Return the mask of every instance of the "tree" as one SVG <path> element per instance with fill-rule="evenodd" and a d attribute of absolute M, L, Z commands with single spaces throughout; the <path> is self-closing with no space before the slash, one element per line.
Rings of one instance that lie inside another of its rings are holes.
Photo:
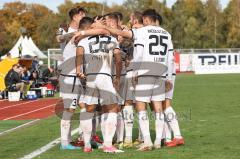
<path fill-rule="evenodd" d="M 129 17 L 130 13 L 134 11 L 141 11 L 141 12 L 147 9 L 152 8 L 150 9 L 155 9 L 163 18 L 163 23 L 162 27 L 166 29 L 167 31 L 171 32 L 170 22 L 172 18 L 172 11 L 168 8 L 166 6 L 166 2 L 161 2 L 157 0 L 137 0 L 139 1 L 133 0 L 126 0 L 123 5 L 124 6 L 126 6 L 126 11 L 122 13 L 126 13 L 123 15 L 127 15 Z"/>
<path fill-rule="evenodd" d="M 180 48 L 198 48 L 202 47 L 201 34 L 201 27 L 203 23 L 203 5 L 201 0 L 179 0 L 173 5 L 172 9 L 173 13 L 173 18 L 171 22 L 172 24 L 172 34 L 174 45 L 175 47 Z"/>
<path fill-rule="evenodd" d="M 225 22 L 225 27 L 227 47 L 235 48 L 239 48 L 240 46 L 240 1 L 238 0 L 231 0 L 226 9 L 224 11 L 224 15 L 226 23 Z"/>
<path fill-rule="evenodd" d="M 49 48 L 58 47 L 58 43 L 56 41 L 56 31 L 58 28 L 59 23 L 59 19 L 58 19 L 57 15 L 52 14 L 48 16 L 46 16 L 39 21 L 39 24 L 36 30 L 34 36 L 33 34 L 33 39 L 35 42 L 36 40 L 38 45 L 41 49 L 46 50 Z"/>
<path fill-rule="evenodd" d="M 208 0 L 204 6 L 204 22 L 201 30 L 202 34 L 203 49 L 204 48 L 216 48 L 221 46 L 223 37 L 222 27 L 223 21 L 222 17 L 221 8 L 218 0 Z"/>
<path fill-rule="evenodd" d="M 58 7 L 58 17 L 60 18 L 61 22 L 63 22 L 67 23 L 69 20 L 69 18 L 68 13 L 70 9 L 74 6 L 74 3 L 70 0 L 65 0 L 64 3 L 59 6 Z"/>

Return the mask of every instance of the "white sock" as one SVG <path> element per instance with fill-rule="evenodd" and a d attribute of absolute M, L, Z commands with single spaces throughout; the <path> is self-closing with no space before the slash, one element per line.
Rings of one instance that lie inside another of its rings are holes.
<path fill-rule="evenodd" d="M 94 113 L 90 113 L 86 112 L 85 113 L 81 113 L 80 124 L 81 122 L 80 126 L 81 124 L 81 128 L 83 131 L 83 136 L 85 147 L 91 148 L 90 139 L 91 141 L 92 127 L 92 121 Z"/>
<path fill-rule="evenodd" d="M 182 138 L 180 131 L 180 130 L 176 114 L 172 107 L 171 106 L 165 109 L 167 110 L 164 111 L 166 118 L 166 119 L 171 128 L 173 132 L 174 138 Z"/>
<path fill-rule="evenodd" d="M 165 137 L 164 137 L 166 142 L 170 142 L 172 139 L 172 137 L 170 127 L 168 123 L 166 122 L 168 121 L 164 121 L 164 131 Z"/>
<path fill-rule="evenodd" d="M 61 128 L 61 145 L 63 146 L 67 146 L 71 141 L 71 120 L 73 113 L 65 111 L 63 111 L 61 122 L 60 126 Z"/>
<path fill-rule="evenodd" d="M 133 106 L 125 106 L 123 110 L 125 129 L 125 141 L 132 142 L 132 135 L 133 125 L 134 119 Z"/>
<path fill-rule="evenodd" d="M 155 125 L 156 137 L 155 142 L 159 144 L 161 143 L 162 135 L 163 135 L 164 123 L 164 114 L 162 113 L 155 113 Z"/>
<path fill-rule="evenodd" d="M 148 144 L 146 145 L 152 144 L 151 138 L 150 136 L 149 121 L 147 113 L 147 111 L 141 111 L 137 114 L 139 114 L 139 123 L 141 131 L 143 135 L 144 140 L 144 144 Z"/>
<path fill-rule="evenodd" d="M 122 112 L 118 112 L 120 113 L 117 113 L 117 125 L 116 130 L 117 138 L 117 142 L 123 142 L 124 132 L 124 123 L 123 116 Z"/>
<path fill-rule="evenodd" d="M 78 140 L 81 141 L 83 140 L 83 132 L 81 126 L 81 120 L 79 120 L 79 135 Z M 83 113 L 80 113 L 80 117 L 81 115 Z M 80 118 L 79 117 L 79 119 L 80 119 Z"/>
<path fill-rule="evenodd" d="M 103 140 L 105 140 L 105 122 L 107 118 L 107 113 L 103 113 L 101 116 L 101 129 Z"/>
<path fill-rule="evenodd" d="M 105 128 L 104 132 L 105 130 L 104 136 L 105 134 L 104 141 L 104 146 L 112 146 L 112 142 L 114 135 L 116 131 L 117 119 L 117 113 L 104 113 L 107 115 L 107 119 L 104 122 L 104 130 Z"/>
<path fill-rule="evenodd" d="M 80 125 L 81 121 L 80 123 L 81 114 L 86 112 L 86 108 L 82 108 L 80 111 L 79 124 L 79 135 L 78 139 L 79 141 L 83 141 L 84 140 L 83 137 L 83 132 L 81 127 L 81 123 Z"/>

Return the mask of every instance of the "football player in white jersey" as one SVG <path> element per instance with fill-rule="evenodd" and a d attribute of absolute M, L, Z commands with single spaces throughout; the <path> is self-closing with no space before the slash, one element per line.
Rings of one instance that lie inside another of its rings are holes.
<path fill-rule="evenodd" d="M 138 53 L 141 54 L 141 63 L 138 69 L 138 82 L 136 86 L 136 107 L 138 114 L 139 118 L 139 122 L 140 128 L 143 134 L 144 139 L 144 143 L 140 146 L 139 151 L 144 151 L 151 150 L 153 145 L 151 140 L 149 126 L 149 121 L 146 109 L 146 103 L 152 103 L 154 108 L 155 116 L 155 122 L 156 136 L 154 144 L 154 148 L 160 148 L 164 124 L 164 116 L 163 112 L 162 103 L 165 99 L 165 82 L 163 81 L 161 76 L 167 71 L 168 76 L 167 78 L 167 82 L 171 82 L 172 78 L 172 73 L 173 53 L 173 48 L 171 39 L 171 35 L 167 31 L 160 27 L 156 26 L 156 14 L 155 10 L 149 9 L 143 12 L 143 19 L 144 27 L 133 31 L 133 35 L 137 48 Z"/>
<path fill-rule="evenodd" d="M 118 103 L 120 106 L 118 107 L 117 120 L 117 125 L 116 134 L 117 140 L 116 144 L 120 150 L 122 148 L 121 143 L 123 143 L 124 131 L 124 126 L 123 115 L 121 109 L 121 105 L 125 104 L 124 103 L 123 98 L 123 90 L 125 79 L 126 72 L 125 65 L 125 60 L 124 58 L 126 54 L 123 51 L 121 47 L 120 48 L 121 57 L 122 65 L 120 81 L 120 89 L 116 92 L 120 95 Z M 110 13 L 104 16 L 107 28 L 108 27 L 110 27 L 116 29 L 121 29 L 120 25 L 119 27 L 119 21 L 122 19 L 118 17 L 118 14 L 114 13 Z M 115 63 L 113 63 L 112 68 L 112 75 L 115 76 L 116 76 L 116 71 L 115 67 L 116 67 Z M 121 37 L 117 37 L 118 43 L 122 42 L 120 41 Z"/>
<path fill-rule="evenodd" d="M 135 47 L 134 50 L 133 58 L 130 65 L 127 69 L 127 71 L 128 69 L 126 86 L 127 90 L 123 90 L 123 94 L 124 98 L 126 101 L 124 104 L 123 111 L 125 127 L 125 141 L 122 146 L 123 147 L 127 148 L 128 147 L 132 147 L 132 132 L 134 116 L 133 111 L 133 107 L 134 93 L 133 95 L 134 90 L 132 89 L 134 81 L 133 82 L 132 79 L 133 72 L 137 72 L 134 70 L 135 66 L 132 66 L 137 63 L 138 59 L 138 55 Z M 117 36 L 119 35 L 125 38 L 132 39 L 133 34 L 132 33 L 133 31 L 125 29 L 124 30 L 117 28 L 119 29 L 114 28 L 110 26 L 106 26 L 99 24 L 98 23 L 98 27 L 103 28 L 109 30 L 112 34 Z M 142 14 L 139 12 L 135 12 L 131 14 L 130 18 L 130 22 L 133 30 L 139 28 L 143 27 L 142 20 Z M 134 145 L 138 145 L 142 139 L 141 131 L 139 131 L 139 139 L 134 142 Z M 121 147 L 121 144 L 119 144 L 119 147 Z"/>
<path fill-rule="evenodd" d="M 92 128 L 92 123 L 93 113 L 95 108 L 98 103 L 98 98 L 100 98 L 100 103 L 102 107 L 103 114 L 101 116 L 101 125 L 102 133 L 104 141 L 103 151 L 106 152 L 113 153 L 124 152 L 117 149 L 112 145 L 112 141 L 116 130 L 117 118 L 118 103 L 118 99 L 116 90 L 119 90 L 119 85 L 121 70 L 121 59 L 120 52 L 116 38 L 109 36 L 92 36 L 83 39 L 79 42 L 77 50 L 77 75 L 81 78 L 86 77 L 86 88 L 85 97 L 86 107 L 86 111 L 85 115 L 81 117 L 81 126 L 84 131 L 84 152 L 92 152 L 90 141 L 91 134 Z M 113 53 L 115 58 L 116 70 L 116 75 L 113 83 L 111 74 L 112 70 Z M 81 71 L 81 67 L 82 63 L 86 63 L 85 70 L 85 74 Z"/>
<path fill-rule="evenodd" d="M 64 149 L 79 149 L 75 146 L 83 146 L 83 142 L 81 138 L 82 134 L 82 132 L 80 128 L 79 130 L 79 134 L 80 136 L 74 144 L 73 142 L 74 147 L 70 144 L 71 140 L 71 134 L 70 136 L 71 128 L 71 118 L 78 104 L 79 104 L 81 109 L 85 107 L 84 100 L 79 99 L 80 95 L 79 91 L 83 92 L 83 90 L 79 88 L 81 88 L 81 85 L 77 78 L 76 80 L 75 60 L 76 52 L 76 48 L 75 44 L 71 41 L 69 41 L 65 48 L 63 52 L 63 60 L 64 60 L 60 67 L 62 69 L 60 79 L 59 78 L 60 86 L 60 92 L 62 92 L 62 96 L 63 100 L 64 108 L 63 114 L 61 122 L 61 148 Z M 81 20 L 80 23 L 80 29 L 81 31 L 77 34 L 81 35 L 81 38 L 88 35 L 96 35 L 102 33 L 104 33 L 104 31 L 100 29 L 89 29 L 91 24 L 87 25 L 81 25 Z M 105 33 L 107 33 L 106 30 Z M 73 39 L 75 38 L 74 36 Z"/>
<path fill-rule="evenodd" d="M 76 80 L 74 68 L 75 68 L 73 59 L 74 59 L 76 47 L 70 42 L 67 47 L 68 48 L 62 47 L 64 48 L 63 53 L 63 63 L 60 65 L 61 75 L 59 79 L 60 85 L 60 89 L 61 95 L 63 99 L 64 110 L 62 115 L 61 126 L 61 149 L 79 149 L 79 147 L 74 146 L 70 144 L 71 140 L 71 118 L 78 104 L 80 84 L 78 80 Z M 70 27 L 68 28 L 68 32 L 70 32 L 77 31 L 79 27 L 79 23 L 81 19 L 85 16 L 85 12 L 81 11 L 80 12 L 78 8 L 72 8 L 69 12 L 69 16 L 71 20 Z M 64 38 L 64 36 L 62 35 L 58 35 L 57 38 L 59 42 L 66 43 L 68 39 Z M 81 130 L 79 130 L 79 134 L 83 134 Z M 76 83 L 77 87 L 74 87 Z M 72 85 L 72 88 L 68 87 Z"/>
<path fill-rule="evenodd" d="M 124 123 L 125 133 L 125 137 L 123 147 L 126 148 L 130 148 L 133 146 L 132 139 L 132 134 L 134 118 L 134 114 L 133 107 L 135 98 L 134 91 L 133 75 L 133 63 L 137 61 L 136 56 L 135 50 L 134 47 L 131 53 L 129 51 L 128 55 L 129 65 L 126 69 L 126 80 L 124 94 L 124 98 L 125 102 L 123 107 Z M 130 16 L 130 21 L 129 21 L 132 26 L 132 29 L 135 29 L 143 27 L 142 14 L 139 12 L 133 12 Z M 139 130 L 139 139 L 134 142 L 135 145 L 139 144 L 139 143 L 141 140 L 141 133 Z"/>
<path fill-rule="evenodd" d="M 68 13 L 71 20 L 71 21 L 68 28 L 66 29 L 62 27 L 61 27 L 58 29 L 56 38 L 59 43 L 60 43 L 62 52 L 68 42 L 73 36 L 76 31 L 78 31 L 79 25 L 80 20 L 84 17 L 85 17 L 86 13 L 85 9 L 80 7 L 75 7 L 77 8 L 72 8 Z"/>
<path fill-rule="evenodd" d="M 168 147 L 174 147 L 179 146 L 184 144 L 184 140 L 181 134 L 177 118 L 176 114 L 173 108 L 172 107 L 172 101 L 174 89 L 176 74 L 175 62 L 173 62 L 171 67 L 173 70 L 172 69 L 173 74 L 172 75 L 172 79 L 171 83 L 166 83 L 166 89 L 165 100 L 163 103 L 163 108 L 165 116 L 164 130 L 165 140 L 165 145 Z M 162 19 L 161 15 L 157 14 L 156 17 L 157 15 L 156 25 L 159 26 L 162 24 Z M 174 138 L 172 140 L 172 131 L 173 133 Z M 168 76 L 167 74 L 166 76 Z"/>

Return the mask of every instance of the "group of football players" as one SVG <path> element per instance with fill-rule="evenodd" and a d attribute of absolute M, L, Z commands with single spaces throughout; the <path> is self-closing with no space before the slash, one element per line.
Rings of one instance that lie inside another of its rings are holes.
<path fill-rule="evenodd" d="M 97 16 L 92 18 L 88 17 L 85 9 L 80 7 L 76 7 L 69 10 L 70 23 L 66 26 L 62 25 L 57 33 L 57 39 L 61 46 L 63 53 L 63 57 L 59 69 L 61 73 L 59 79 L 61 96 L 63 100 L 64 109 L 61 121 L 61 149 L 78 149 L 83 146 L 83 151 L 87 153 L 92 152 L 92 148 L 96 146 L 105 152 L 112 153 L 124 152 L 122 149 L 136 147 L 138 151 L 149 151 L 153 149 L 160 149 L 163 144 L 168 147 L 176 147 L 184 144 L 184 140 L 181 135 L 176 114 L 172 106 L 172 101 L 176 73 L 174 63 L 174 51 L 170 34 L 160 26 L 162 22 L 162 18 L 154 9 L 148 9 L 141 13 L 137 11 L 133 12 L 129 18 L 129 26 L 122 25 L 123 15 L 117 12 Z M 71 119 L 78 105 L 80 108 L 80 113 L 79 138 L 73 143 L 71 139 Z M 155 123 L 155 141 L 152 143 L 149 125 L 150 118 L 149 114 L 153 115 Z M 139 131 L 139 138 L 133 141 L 133 130 L 134 118 L 136 119 Z M 101 127 L 102 141 L 96 133 L 98 126 Z M 151 114 L 146 107 L 150 106 Z"/>

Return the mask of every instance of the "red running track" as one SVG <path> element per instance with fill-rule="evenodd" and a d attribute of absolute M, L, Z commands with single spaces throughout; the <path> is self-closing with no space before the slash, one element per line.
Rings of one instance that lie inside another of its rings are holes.
<path fill-rule="evenodd" d="M 61 99 L 40 99 L 42 100 L 30 101 L 24 101 L 14 102 L 4 101 L 0 101 L 0 120 L 22 120 L 37 119 L 41 119 L 46 118 L 53 115 L 62 110 L 62 103 Z"/>

